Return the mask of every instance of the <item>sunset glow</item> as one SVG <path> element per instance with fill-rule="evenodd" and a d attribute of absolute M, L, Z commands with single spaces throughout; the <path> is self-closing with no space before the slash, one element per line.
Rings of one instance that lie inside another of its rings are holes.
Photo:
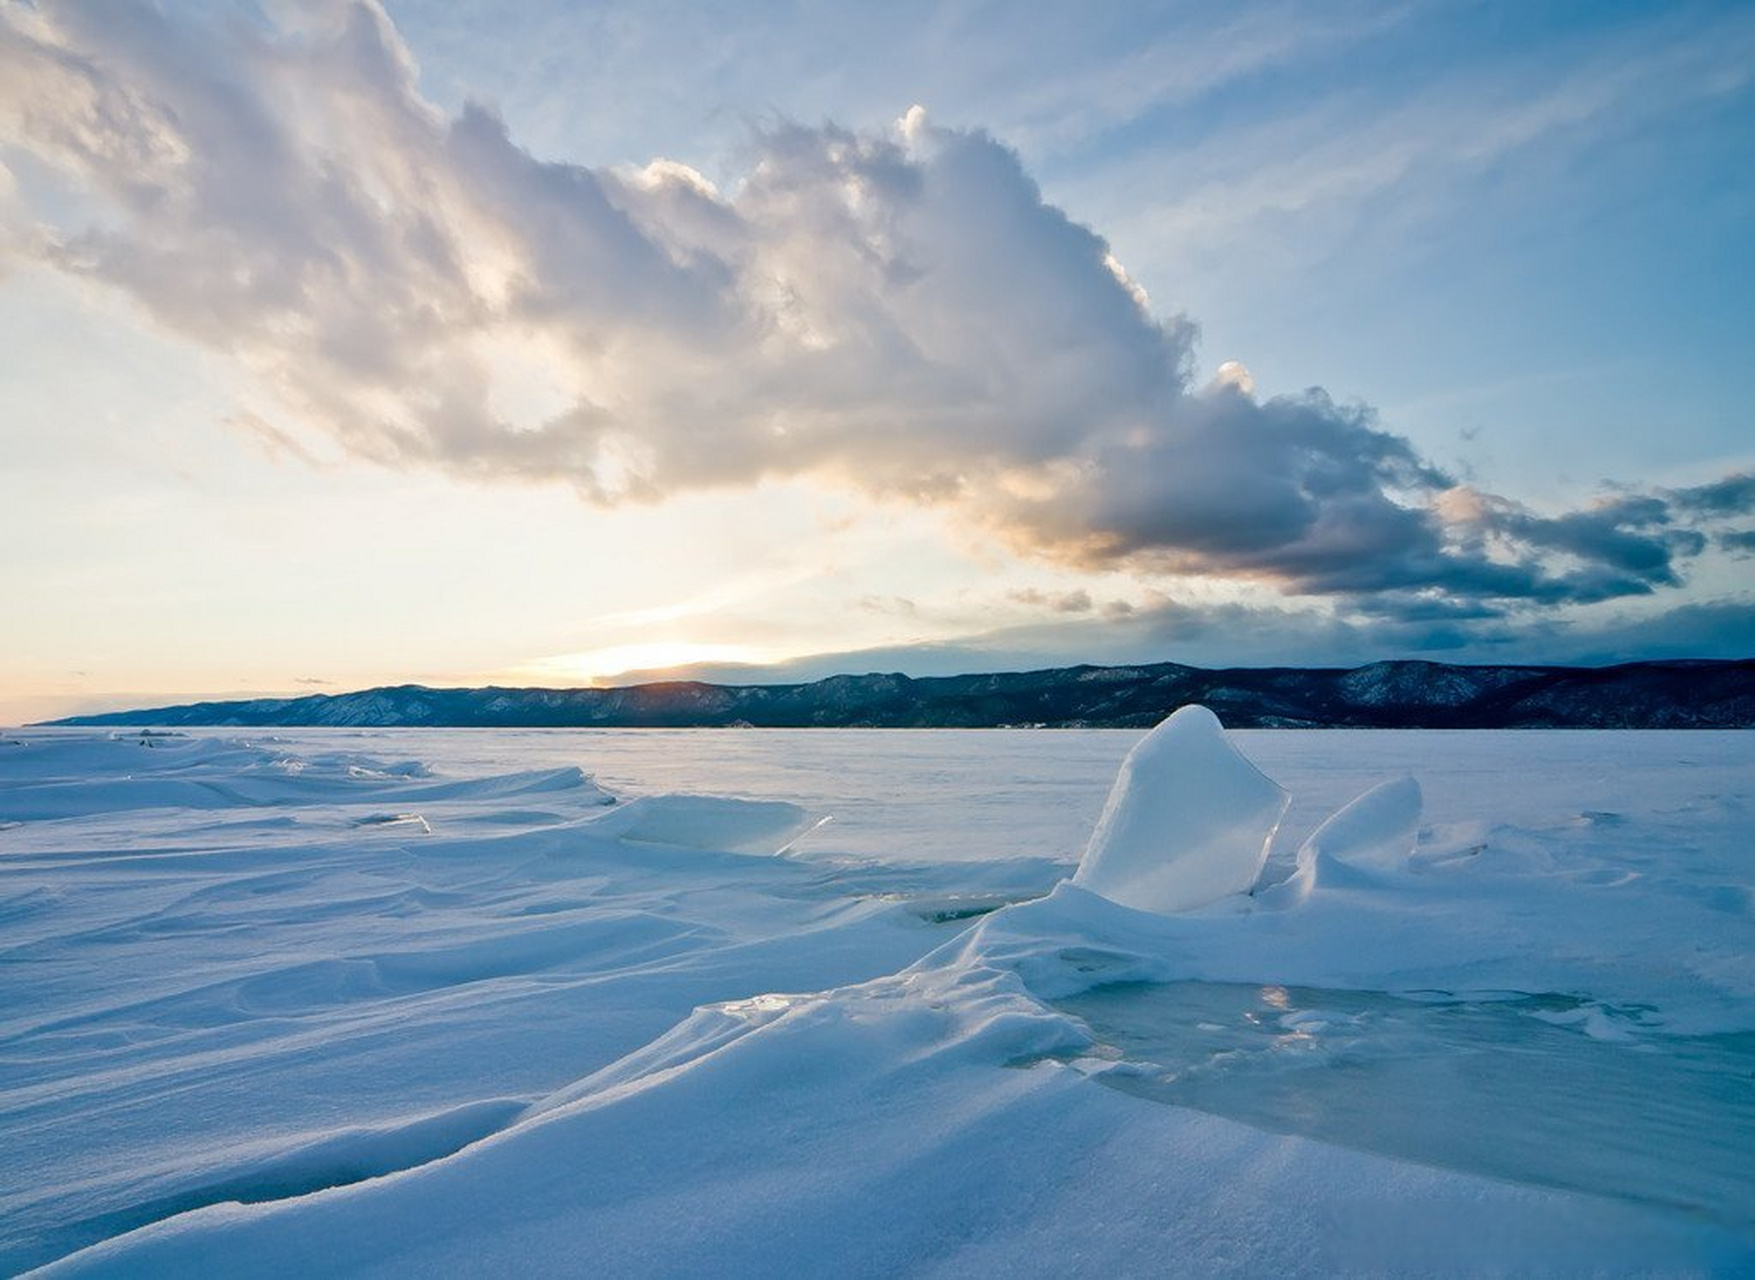
<path fill-rule="evenodd" d="M 573 685 L 603 685 L 617 683 L 615 677 L 628 673 L 661 673 L 698 663 L 755 664 L 774 660 L 774 653 L 746 646 L 678 641 L 658 641 L 615 646 L 588 652 L 559 655 L 537 660 L 510 673 L 538 684 Z"/>

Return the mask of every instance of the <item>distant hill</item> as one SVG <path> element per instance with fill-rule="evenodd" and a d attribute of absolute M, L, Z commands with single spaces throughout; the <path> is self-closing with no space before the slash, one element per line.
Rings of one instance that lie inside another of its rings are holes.
<path fill-rule="evenodd" d="M 695 682 L 670 682 L 601 689 L 383 687 L 345 694 L 219 702 L 71 717 L 51 723 L 66 725 L 245 726 L 594 727 L 1147 727 L 1187 702 L 1203 703 L 1231 727 L 1514 728 L 1755 728 L 1755 660 L 1637 662 L 1602 668 L 1538 666 L 1457 666 L 1419 661 L 1382 662 L 1351 669 L 1255 668 L 1209 670 L 1168 663 L 1121 667 L 1080 666 L 1032 672 L 921 678 L 892 674 L 841 675 L 805 684 L 726 686 Z"/>

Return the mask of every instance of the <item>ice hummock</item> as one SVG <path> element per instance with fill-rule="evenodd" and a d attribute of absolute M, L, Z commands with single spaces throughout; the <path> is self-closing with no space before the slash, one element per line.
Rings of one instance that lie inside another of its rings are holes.
<path fill-rule="evenodd" d="M 1164 914 L 1194 909 L 1252 888 L 1265 864 L 1270 843 L 1289 802 L 1289 793 L 1250 764 L 1228 741 L 1216 716 L 1203 706 L 1188 705 L 1175 712 L 1135 745 L 1123 762 L 1072 883 L 1126 906 Z"/>
<path fill-rule="evenodd" d="M 1291 903 L 1306 900 L 1320 886 L 1333 887 L 1381 873 L 1405 870 L 1417 842 L 1424 799 L 1418 781 L 1406 774 L 1370 788 L 1327 818 L 1300 846 L 1293 875 L 1273 892 L 1272 900 Z"/>
<path fill-rule="evenodd" d="M 1398 870 L 1405 866 L 1416 842 L 1423 804 L 1422 791 L 1416 779 L 1407 774 L 1369 789 L 1325 820 L 1305 841 L 1299 853 L 1300 864 L 1323 856 L 1356 867 L 1381 870 Z"/>

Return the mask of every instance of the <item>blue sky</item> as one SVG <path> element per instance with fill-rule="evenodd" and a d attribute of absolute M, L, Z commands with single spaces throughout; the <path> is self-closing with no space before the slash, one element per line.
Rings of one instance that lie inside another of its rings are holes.
<path fill-rule="evenodd" d="M 375 683 L 576 683 L 669 668 L 725 678 L 884 668 L 924 673 L 1080 661 L 1339 663 L 1393 656 L 1571 661 L 1755 652 L 1752 320 L 1755 10 L 1739 4 L 923 5 L 479 5 L 422 2 L 369 5 L 10 4 L 0 9 L 0 341 L 0 501 L 12 517 L 0 578 L 15 623 L 0 662 L 0 719 L 160 698 L 336 689 Z"/>

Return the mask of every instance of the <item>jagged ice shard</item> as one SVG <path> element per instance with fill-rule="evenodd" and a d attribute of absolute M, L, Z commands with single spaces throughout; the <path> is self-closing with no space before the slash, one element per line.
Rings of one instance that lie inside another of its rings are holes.
<path fill-rule="evenodd" d="M 1123 763 L 1073 879 L 1074 884 L 1128 907 L 1162 913 L 1185 911 L 1252 889 L 1260 873 L 1271 841 L 1290 799 L 1287 792 L 1248 762 L 1228 741 L 1216 716 L 1204 707 L 1192 704 L 1176 711 L 1133 747 Z"/>

